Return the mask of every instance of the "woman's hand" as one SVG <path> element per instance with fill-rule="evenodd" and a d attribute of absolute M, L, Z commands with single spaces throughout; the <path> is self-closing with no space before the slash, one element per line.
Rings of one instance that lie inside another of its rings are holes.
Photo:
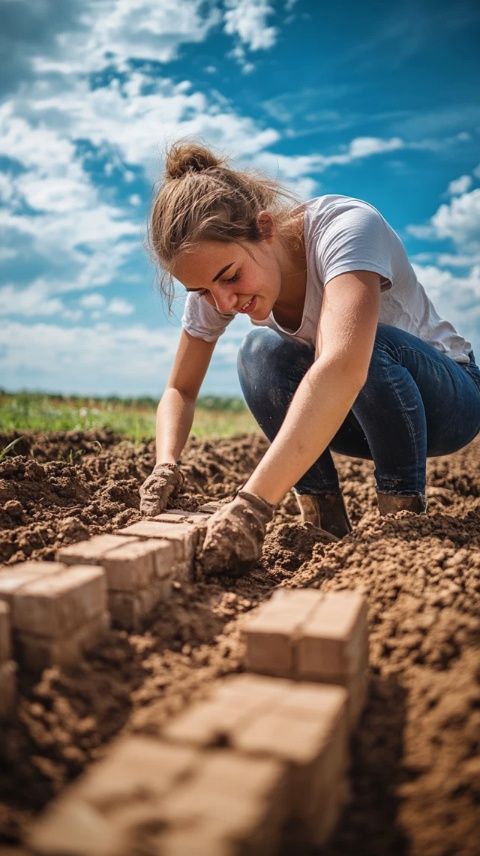
<path fill-rule="evenodd" d="M 272 519 L 275 507 L 259 497 L 241 490 L 234 499 L 215 512 L 206 524 L 203 542 L 197 552 L 197 561 L 201 570 L 206 574 L 235 572 L 240 573 L 249 569 L 260 557 L 265 536 L 267 523 Z"/>
<path fill-rule="evenodd" d="M 154 469 L 141 486 L 139 491 L 141 500 L 140 505 L 140 512 L 147 517 L 152 517 L 158 515 L 166 508 L 168 500 L 173 491 L 181 487 L 184 481 L 183 476 L 178 465 L 174 463 L 165 463 L 156 465 Z"/>

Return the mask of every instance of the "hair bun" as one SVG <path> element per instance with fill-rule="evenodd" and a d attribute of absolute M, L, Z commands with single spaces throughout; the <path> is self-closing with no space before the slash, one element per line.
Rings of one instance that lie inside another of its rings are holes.
<path fill-rule="evenodd" d="M 172 145 L 167 154 L 165 169 L 167 179 L 177 179 L 182 178 L 187 172 L 201 172 L 207 169 L 217 167 L 223 165 L 224 161 L 215 155 L 207 148 L 196 144 L 182 143 Z"/>

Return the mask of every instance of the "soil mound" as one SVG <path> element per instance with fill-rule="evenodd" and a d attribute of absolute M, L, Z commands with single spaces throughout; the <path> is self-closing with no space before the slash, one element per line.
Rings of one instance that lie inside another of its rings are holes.
<path fill-rule="evenodd" d="M 18 718 L 0 734 L 0 841 L 16 843 L 27 820 L 97 756 L 120 730 L 158 733 L 165 721 L 191 699 L 205 695 L 214 678 L 242 667 L 241 617 L 271 593 L 273 587 L 312 585 L 323 589 L 362 588 L 368 598 L 371 647 L 371 690 L 368 704 L 353 741 L 352 798 L 333 841 L 323 852 L 329 856 L 412 854 L 416 856 L 477 856 L 480 795 L 480 479 L 480 441 L 457 453 L 428 462 L 429 514 L 419 517 L 407 512 L 381 519 L 376 511 L 372 463 L 335 456 L 354 530 L 351 535 L 331 544 L 320 539 L 314 526 L 300 526 L 293 497 L 286 497 L 270 527 L 259 566 L 242 578 L 211 579 L 194 585 L 176 584 L 173 596 L 142 634 L 111 631 L 103 647 L 72 671 L 46 670 L 38 680 L 22 677 Z M 9 565 L 29 557 L 53 559 L 57 547 L 102 532 L 108 532 L 140 518 L 138 488 L 153 466 L 153 443 L 133 444 L 109 432 L 27 435 L 0 464 L 0 560 Z M 245 481 L 267 446 L 260 436 L 244 436 L 225 440 L 190 443 L 182 459 L 186 486 L 170 505 L 193 510 L 206 501 L 229 496 Z M 15 436 L 0 437 L 3 448 Z"/>

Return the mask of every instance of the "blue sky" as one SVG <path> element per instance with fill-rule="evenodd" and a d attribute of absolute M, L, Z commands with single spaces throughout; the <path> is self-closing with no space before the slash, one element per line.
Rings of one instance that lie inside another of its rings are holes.
<path fill-rule="evenodd" d="M 480 9 L 475 2 L 341 2 L 336 4 L 296 0 L 156 0 L 0 0 L 2 64 L 0 116 L 0 386 L 88 394 L 160 395 L 165 383 L 178 336 L 183 297 L 175 302 L 175 317 L 169 319 L 155 285 L 155 272 L 144 248 L 146 225 L 154 184 L 161 172 L 164 146 L 183 136 L 199 138 L 231 157 L 237 167 L 259 169 L 280 180 L 304 199 L 330 192 L 360 197 L 375 205 L 401 236 L 418 276 L 438 309 L 480 351 Z M 218 344 L 203 392 L 238 393 L 234 357 L 249 320 L 237 317 Z"/>

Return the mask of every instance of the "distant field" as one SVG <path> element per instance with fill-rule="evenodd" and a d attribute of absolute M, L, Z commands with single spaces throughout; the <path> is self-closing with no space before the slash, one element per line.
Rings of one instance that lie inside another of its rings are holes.
<path fill-rule="evenodd" d="M 83 430 L 109 428 L 135 440 L 153 437 L 155 432 L 155 416 L 157 401 L 149 398 L 130 399 L 65 397 L 38 393 L 8 393 L 1 391 L 0 396 L 0 431 L 36 431 Z M 216 436 L 230 436 L 238 433 L 256 431 L 258 427 L 241 399 L 209 396 L 199 399 L 192 433 L 199 437 Z"/>

